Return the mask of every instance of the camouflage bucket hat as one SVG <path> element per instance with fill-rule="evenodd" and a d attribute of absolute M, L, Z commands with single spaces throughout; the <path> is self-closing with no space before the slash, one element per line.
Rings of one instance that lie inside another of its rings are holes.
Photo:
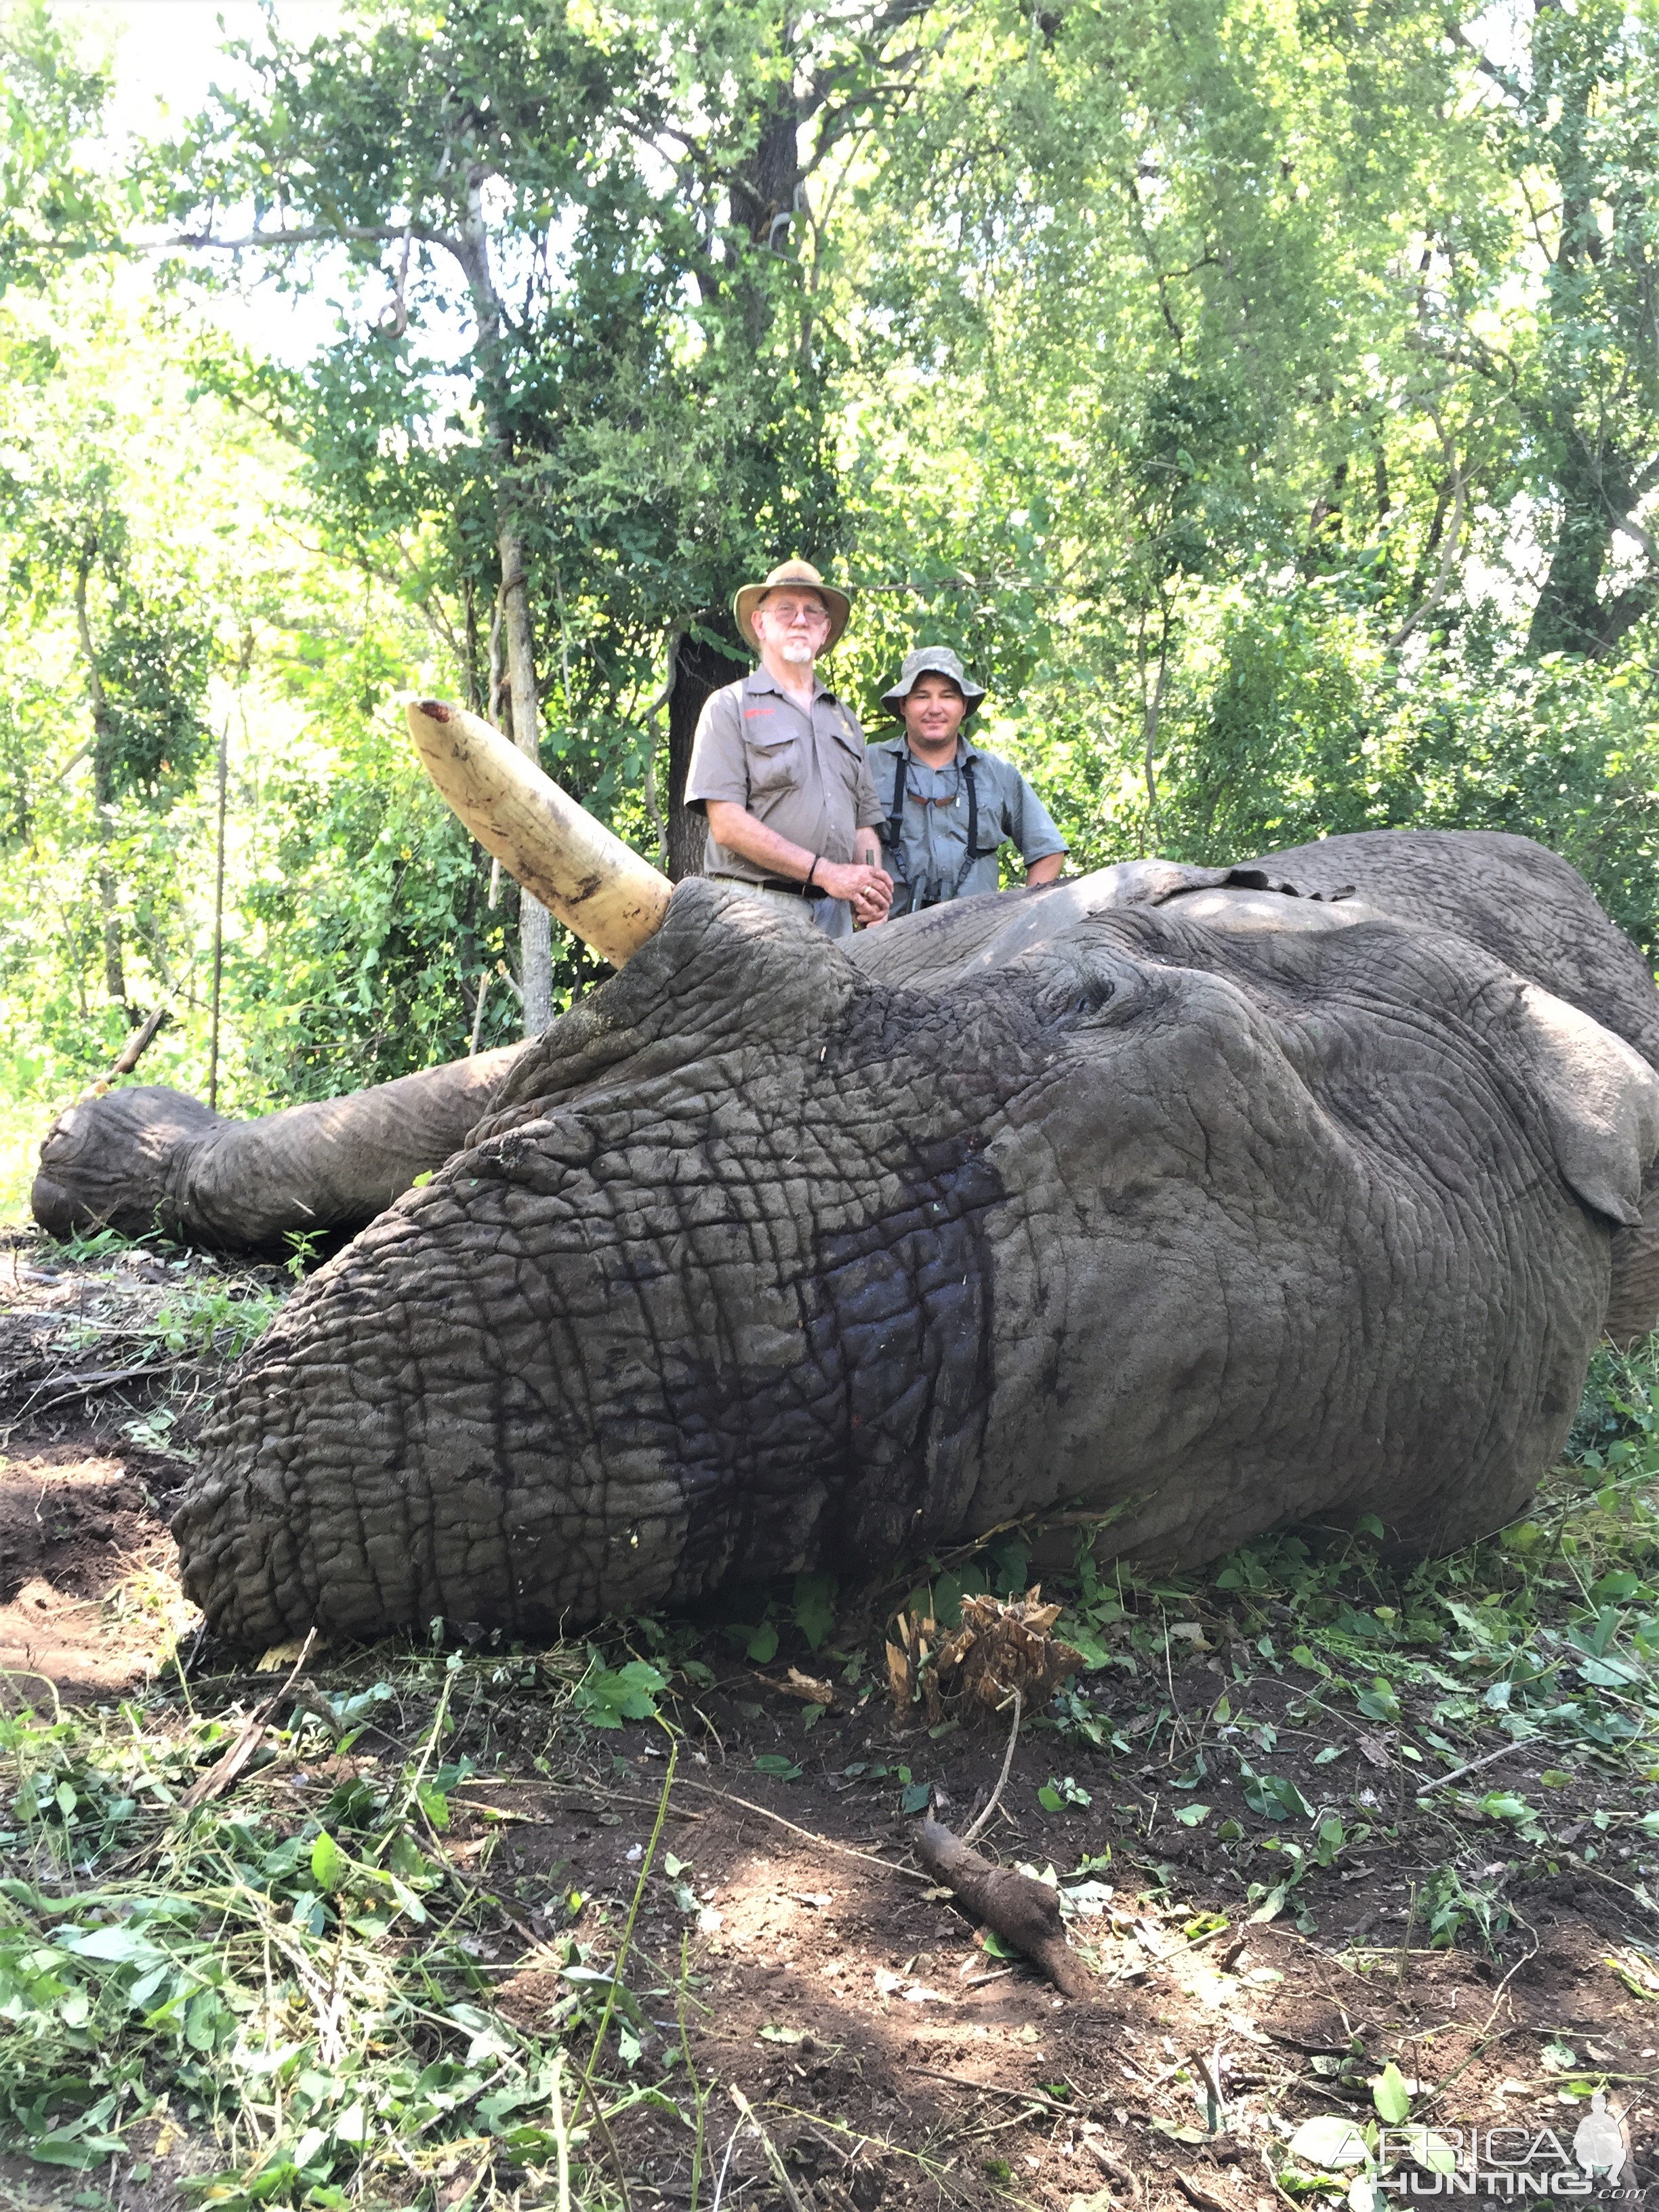
<path fill-rule="evenodd" d="M 958 655 L 948 647 L 929 647 L 916 649 L 905 657 L 897 681 L 882 695 L 883 703 L 896 711 L 921 677 L 929 673 L 943 676 L 956 684 L 971 709 L 986 696 L 983 687 L 977 685 L 967 674 Z"/>

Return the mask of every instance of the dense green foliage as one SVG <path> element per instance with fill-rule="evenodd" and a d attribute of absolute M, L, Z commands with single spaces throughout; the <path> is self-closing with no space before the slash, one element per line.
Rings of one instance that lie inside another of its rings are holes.
<path fill-rule="evenodd" d="M 374 0 L 310 46 L 268 31 L 231 52 L 202 111 L 142 143 L 101 127 L 110 72 L 45 10 L 15 7 L 0 40 L 11 142 L 0 177 L 0 524 L 8 577 L 0 710 L 6 1089 L 54 1096 L 101 1065 L 160 1000 L 174 1011 L 143 1072 L 198 1085 L 206 1076 L 220 738 L 228 732 L 222 1094 L 240 1107 L 349 1087 L 515 1033 L 516 903 L 424 787 L 400 733 L 399 693 L 435 690 L 511 717 L 503 581 L 522 562 L 544 760 L 645 853 L 684 857 L 677 789 L 695 685 L 720 678 L 730 590 L 763 562 L 804 551 L 862 587 L 838 674 L 866 713 L 908 645 L 948 640 L 993 688 L 982 733 L 1031 772 L 1086 865 L 1152 850 L 1217 860 L 1359 827 L 1412 823 L 1522 830 L 1568 854 L 1644 946 L 1659 951 L 1652 500 L 1659 487 L 1658 20 L 1603 0 L 1455 19 L 1419 0 L 1376 9 L 1176 0 L 1160 14 L 903 0 L 798 20 L 769 0 L 584 0 L 523 12 L 496 0 Z M 333 303 L 307 343 L 264 354 L 231 337 L 230 295 Z M 566 995 L 594 970 L 566 943 L 555 981 Z"/>

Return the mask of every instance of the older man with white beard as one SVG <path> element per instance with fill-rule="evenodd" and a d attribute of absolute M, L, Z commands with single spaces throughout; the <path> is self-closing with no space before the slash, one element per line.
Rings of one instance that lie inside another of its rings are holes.
<path fill-rule="evenodd" d="M 884 920 L 893 896 L 892 879 L 880 865 L 880 811 L 857 718 L 817 673 L 815 664 L 845 630 L 851 602 L 805 561 L 790 561 L 736 593 L 733 605 L 738 628 L 761 656 L 753 673 L 711 694 L 699 720 L 686 786 L 686 804 L 705 810 L 708 830 L 703 871 L 761 897 L 792 906 L 831 938 L 849 937 L 854 924 Z"/>

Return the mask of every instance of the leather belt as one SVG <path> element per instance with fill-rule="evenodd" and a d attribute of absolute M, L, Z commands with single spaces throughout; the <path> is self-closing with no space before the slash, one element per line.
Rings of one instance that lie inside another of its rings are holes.
<path fill-rule="evenodd" d="M 802 898 L 813 902 L 830 896 L 823 887 L 816 884 L 810 886 L 791 880 L 769 878 L 757 879 L 723 873 L 716 875 L 715 879 L 732 882 L 747 888 L 766 890 Z"/>

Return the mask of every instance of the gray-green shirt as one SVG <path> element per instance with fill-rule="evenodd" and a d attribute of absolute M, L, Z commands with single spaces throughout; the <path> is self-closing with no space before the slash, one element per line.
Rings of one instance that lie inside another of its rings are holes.
<path fill-rule="evenodd" d="M 899 884 L 909 886 L 908 900 L 899 891 L 895 910 L 996 891 L 999 886 L 998 848 L 1006 839 L 1017 844 L 1027 866 L 1046 856 L 1067 850 L 1063 838 L 1028 781 L 1013 764 L 959 739 L 956 761 L 939 770 L 908 756 L 903 815 L 896 851 L 889 833 L 899 757 L 908 750 L 902 736 L 870 746 L 868 758 L 881 808 L 884 862 Z M 976 858 L 969 859 L 969 811 L 976 812 Z M 967 764 L 971 760 L 975 807 L 970 811 Z"/>
<path fill-rule="evenodd" d="M 844 864 L 854 860 L 855 830 L 877 825 L 881 814 L 866 760 L 865 739 L 856 716 L 818 679 L 810 715 L 781 691 L 769 672 L 763 667 L 708 696 L 698 723 L 686 785 L 685 803 L 705 809 L 708 800 L 734 803 L 781 836 L 831 861 Z M 711 834 L 705 848 L 704 872 L 760 882 L 769 872 L 720 845 Z"/>

